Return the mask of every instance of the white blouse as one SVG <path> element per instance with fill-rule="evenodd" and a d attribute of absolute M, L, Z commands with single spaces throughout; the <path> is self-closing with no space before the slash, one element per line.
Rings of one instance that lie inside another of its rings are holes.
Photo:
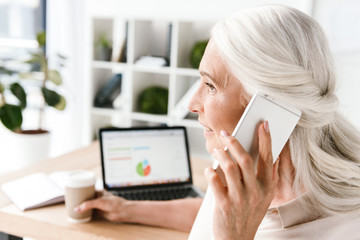
<path fill-rule="evenodd" d="M 306 240 L 312 239 L 325 240 L 337 240 L 341 239 L 352 240 L 360 240 L 360 211 L 350 213 L 331 216 L 322 216 L 315 208 L 311 208 L 311 211 L 305 210 L 304 205 L 310 203 L 307 199 L 306 195 L 304 195 L 278 207 L 269 209 L 258 229 L 255 238 L 257 240 L 293 239 Z M 208 240 L 213 239 L 212 228 L 212 224 L 214 204 L 214 196 L 210 187 L 207 191 L 201 207 L 195 221 L 188 240 Z"/>

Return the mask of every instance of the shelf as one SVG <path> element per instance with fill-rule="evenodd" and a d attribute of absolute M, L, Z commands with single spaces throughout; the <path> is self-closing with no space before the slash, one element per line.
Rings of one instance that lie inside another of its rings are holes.
<path fill-rule="evenodd" d="M 89 36 L 93 43 L 88 51 L 93 53 L 89 60 L 89 96 L 89 122 L 89 136 L 94 136 L 100 127 L 106 126 L 127 127 L 135 126 L 180 125 L 187 127 L 192 156 L 207 154 L 204 147 L 205 141 L 202 135 L 203 128 L 197 120 L 192 118 L 181 118 L 188 116 L 186 107 L 193 91 L 188 92 L 200 77 L 199 70 L 190 67 L 190 51 L 197 41 L 208 39 L 208 32 L 212 25 L 211 22 L 195 20 L 194 21 L 175 19 L 177 20 L 146 19 L 134 18 L 126 19 L 122 16 L 111 15 L 113 16 L 91 16 Z M 167 114 L 162 115 L 142 113 L 139 109 L 138 102 L 140 94 L 147 88 L 154 86 L 162 87 L 168 90 L 168 103 Z M 121 92 L 122 96 L 122 109 L 101 108 L 94 107 L 93 102 L 99 90 L 103 88 L 112 76 L 118 73 L 122 74 Z M 112 40 L 113 51 L 111 60 L 107 61 L 100 60 L 102 55 L 96 52 L 96 44 L 103 35 Z M 154 66 L 159 59 L 153 59 L 152 66 L 148 65 L 145 60 L 137 64 L 137 60 L 145 56 L 156 56 L 165 58 L 170 66 Z M 125 53 L 127 58 L 120 57 Z M 123 58 L 124 63 L 118 61 Z"/>
<path fill-rule="evenodd" d="M 142 121 L 150 122 L 161 123 L 165 123 L 165 125 L 168 121 L 168 119 L 167 115 L 159 115 L 136 112 L 134 112 L 130 115 L 132 119 Z"/>
<path fill-rule="evenodd" d="M 122 110 L 121 109 L 105 108 L 101 108 L 95 107 L 92 109 L 92 113 L 97 115 L 110 116 L 114 115 L 115 114 L 120 114 L 118 113 Z"/>
<path fill-rule="evenodd" d="M 163 74 L 170 74 L 170 67 L 154 67 L 138 66 L 134 65 L 132 69 L 133 71 L 140 72 L 154 73 Z"/>
<path fill-rule="evenodd" d="M 127 67 L 126 63 L 115 62 L 105 61 L 98 61 L 96 60 L 92 62 L 92 66 L 93 68 L 108 69 L 110 70 L 116 68 L 118 71 L 123 70 Z"/>

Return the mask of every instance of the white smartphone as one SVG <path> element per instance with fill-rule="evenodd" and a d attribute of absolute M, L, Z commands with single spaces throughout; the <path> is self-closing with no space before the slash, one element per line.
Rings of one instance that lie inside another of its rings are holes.
<path fill-rule="evenodd" d="M 301 111 L 295 107 L 275 100 L 264 94 L 256 93 L 250 101 L 238 123 L 233 131 L 232 136 L 235 136 L 243 147 L 251 156 L 256 162 L 259 154 L 258 151 L 258 125 L 264 121 L 268 121 L 272 142 L 272 148 L 273 160 L 275 162 L 298 122 L 301 116 Z M 219 166 L 216 160 L 214 164 L 214 170 Z"/>

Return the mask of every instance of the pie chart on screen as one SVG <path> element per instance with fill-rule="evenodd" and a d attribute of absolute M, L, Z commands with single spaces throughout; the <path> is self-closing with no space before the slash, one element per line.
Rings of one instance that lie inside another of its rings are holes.
<path fill-rule="evenodd" d="M 138 174 L 138 175 L 142 176 L 146 176 L 150 174 L 151 168 L 147 159 L 145 159 L 143 160 L 137 164 L 136 169 L 136 170 Z"/>

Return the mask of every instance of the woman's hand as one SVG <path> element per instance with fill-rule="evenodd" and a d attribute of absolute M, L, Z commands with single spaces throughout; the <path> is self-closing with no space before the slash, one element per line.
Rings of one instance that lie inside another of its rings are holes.
<path fill-rule="evenodd" d="M 96 209 L 95 214 L 101 217 L 114 222 L 120 222 L 137 223 L 156 226 L 184 231 L 190 231 L 190 230 L 203 199 L 198 198 L 181 199 L 168 201 L 139 201 L 127 200 L 105 191 L 104 192 L 100 192 L 98 198 L 84 202 L 77 207 L 75 211 L 82 212 L 92 209 Z"/>
<path fill-rule="evenodd" d="M 95 209 L 95 215 L 99 216 L 108 220 L 116 222 L 122 222 L 127 221 L 128 216 L 127 215 L 127 206 L 129 201 L 105 191 L 97 193 L 98 198 L 91 200 L 86 201 L 81 204 L 75 208 L 75 211 L 80 212 L 84 212 L 91 209 Z"/>
<path fill-rule="evenodd" d="M 218 174 L 211 168 L 205 169 L 205 175 L 210 186 L 214 192 L 215 200 L 215 209 L 213 221 L 213 232 L 216 239 L 253 239 L 260 224 L 274 196 L 275 187 L 278 180 L 278 160 L 274 166 L 271 147 L 271 138 L 267 121 L 260 125 L 258 130 L 259 142 L 259 158 L 256 172 L 254 161 L 235 138 L 231 136 L 225 131 L 221 131 L 221 137 L 223 144 L 227 146 L 235 162 L 231 159 L 227 152 L 222 149 L 215 149 L 213 155 L 219 162 L 220 166 L 224 173 L 227 186 L 224 186 Z"/>

